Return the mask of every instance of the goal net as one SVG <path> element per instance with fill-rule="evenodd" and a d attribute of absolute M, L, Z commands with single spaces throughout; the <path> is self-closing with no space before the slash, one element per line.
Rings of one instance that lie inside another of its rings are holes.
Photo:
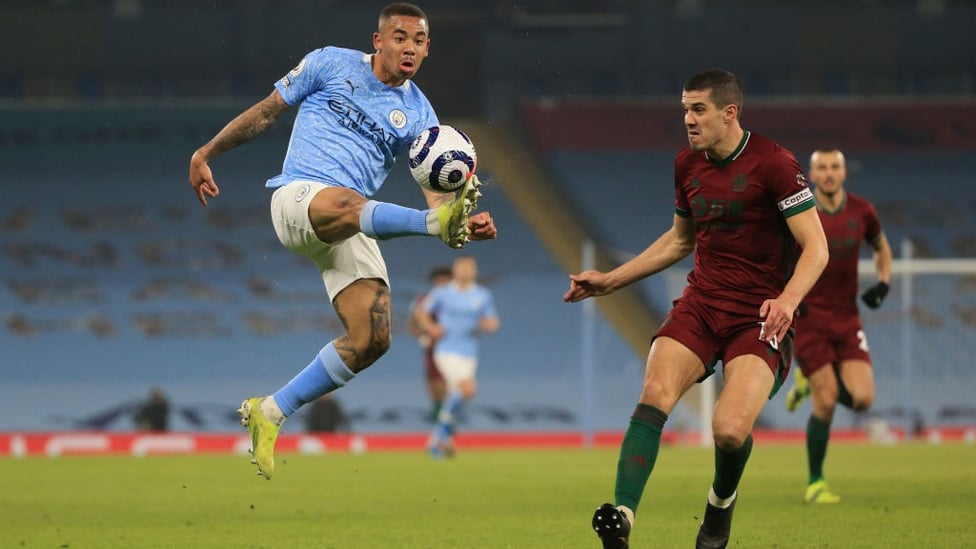
<path fill-rule="evenodd" d="M 862 311 L 861 318 L 870 345 L 875 376 L 875 402 L 868 414 L 906 429 L 908 436 L 919 433 L 921 428 L 932 427 L 946 429 L 976 426 L 976 400 L 972 397 L 976 386 L 976 370 L 971 362 L 976 355 L 976 259 L 931 259 L 914 257 L 912 243 L 907 240 L 901 243 L 901 258 L 893 261 L 891 290 L 883 306 L 873 311 Z M 872 260 L 861 260 L 859 270 L 862 283 L 867 286 L 877 279 Z"/>

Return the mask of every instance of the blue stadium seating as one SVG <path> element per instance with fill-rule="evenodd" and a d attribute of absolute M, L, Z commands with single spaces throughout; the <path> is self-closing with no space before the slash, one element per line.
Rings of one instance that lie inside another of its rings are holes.
<path fill-rule="evenodd" d="M 0 330 L 0 398 L 20 414 L 0 419 L 0 430 L 92 427 L 129 430 L 133 424 L 124 412 L 152 386 L 159 386 L 182 412 L 174 420 L 175 429 L 227 430 L 236 428 L 232 412 L 244 395 L 271 392 L 297 372 L 340 329 L 313 266 L 279 246 L 268 219 L 265 179 L 277 174 L 286 143 L 281 135 L 252 143 L 211 163 L 223 193 L 205 210 L 198 205 L 185 178 L 190 151 L 200 142 L 176 139 L 134 139 L 123 145 L 107 130 L 90 137 L 92 142 L 57 144 L 43 134 L 0 148 L 4 177 L 0 207 L 1 269 L 0 306 L 5 321 Z M 502 234 L 496 242 L 471 244 L 465 251 L 479 259 L 483 281 L 495 291 L 502 329 L 484 340 L 480 376 L 482 390 L 466 414 L 466 429 L 579 429 L 581 307 L 561 302 L 569 281 L 487 174 L 484 208 L 491 210 Z M 436 264 L 449 263 L 457 254 L 434 239 L 413 238 L 381 243 L 391 273 L 394 298 L 394 346 L 385 358 L 338 394 L 360 431 L 424 430 L 427 407 L 419 349 L 404 329 L 407 305 L 426 285 L 427 271 Z M 597 426 L 615 429 L 628 414 L 633 398 L 615 399 L 611 392 L 639 380 L 641 360 L 604 325 L 597 333 L 601 363 L 608 367 Z M 377 198 L 422 207 L 422 196 L 404 168 L 398 169 Z"/>
<path fill-rule="evenodd" d="M 129 418 L 118 414 L 152 386 L 162 387 L 182 412 L 173 424 L 176 429 L 226 430 L 235 428 L 232 410 L 243 395 L 272 391 L 307 362 L 314 351 L 338 332 L 337 322 L 311 266 L 278 245 L 267 219 L 268 192 L 262 182 L 279 170 L 287 127 L 212 163 L 223 193 L 206 211 L 196 204 L 185 178 L 189 153 L 226 117 L 212 113 L 201 122 L 164 109 L 125 114 L 137 124 L 120 124 L 119 117 L 57 109 L 38 113 L 6 113 L 0 137 L 0 196 L 0 311 L 5 322 L 0 330 L 0 398 L 22 413 L 4 418 L 0 429 L 131 428 Z M 486 172 L 489 183 L 483 201 L 501 227 L 500 240 L 466 248 L 480 262 L 484 281 L 496 292 L 503 330 L 485 339 L 480 394 L 467 413 L 467 427 L 483 429 L 620 429 L 634 402 L 644 362 L 602 321 L 596 325 L 594 409 L 586 415 L 581 356 L 582 307 L 561 302 L 567 278 Z M 965 152 L 918 155 L 849 154 L 850 188 L 877 203 L 890 240 L 924 239 L 927 252 L 942 258 L 972 249 L 974 204 L 967 177 Z M 672 152 L 611 153 L 555 151 L 548 160 L 549 171 L 575 203 L 585 223 L 622 258 L 639 251 L 670 225 L 672 205 Z M 362 431 L 395 431 L 425 429 L 426 399 L 421 377 L 420 352 L 403 329 L 407 303 L 424 288 L 428 269 L 456 255 L 432 239 L 404 239 L 381 244 L 393 277 L 395 346 L 384 359 L 338 395 Z M 972 326 L 973 285 L 954 278 L 927 282 L 916 291 L 925 304 L 916 314 L 913 356 L 938 357 L 907 379 L 922 389 L 914 402 L 935 422 L 950 404 L 964 402 L 971 343 L 946 327 Z M 902 370 L 898 288 L 882 310 L 864 315 L 879 369 L 878 411 L 895 415 L 906 383 Z M 681 285 L 683 262 L 672 275 L 651 278 L 640 286 L 662 312 Z M 377 198 L 420 206 L 422 200 L 404 168 L 398 169 Z M 762 420 L 771 426 L 798 426 L 799 416 L 786 416 L 775 403 Z M 677 411 L 671 426 L 695 428 L 694 411 Z"/>

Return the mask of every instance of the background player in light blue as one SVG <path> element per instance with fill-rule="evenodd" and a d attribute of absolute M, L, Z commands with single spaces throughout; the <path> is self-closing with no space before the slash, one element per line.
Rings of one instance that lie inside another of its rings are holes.
<path fill-rule="evenodd" d="M 495 332 L 500 325 L 491 291 L 477 283 L 477 261 L 469 255 L 456 258 L 452 267 L 452 279 L 450 283 L 431 289 L 422 306 L 423 313 L 418 315 L 419 324 L 434 342 L 434 362 L 446 382 L 448 395 L 438 415 L 437 422 L 429 443 L 429 449 L 433 455 L 454 454 L 452 438 L 455 418 L 461 405 L 476 394 L 475 376 L 478 363 L 479 337 L 483 334 Z"/>
<path fill-rule="evenodd" d="M 412 235 L 437 236 L 452 248 L 461 248 L 467 241 L 496 238 L 496 230 L 488 211 L 470 215 L 477 205 L 480 183 L 475 175 L 455 194 L 438 194 L 423 189 L 429 209 L 416 209 L 370 200 L 389 174 L 396 159 L 425 128 L 439 124 L 432 107 L 419 88 L 411 80 L 427 56 L 430 43 L 428 21 L 423 11 L 410 3 L 393 3 L 382 9 L 373 39 L 374 54 L 328 46 L 308 53 L 297 66 L 277 82 L 271 94 L 239 115 L 191 156 L 189 180 L 202 205 L 220 194 L 207 161 L 264 133 L 291 106 L 300 104 L 281 174 L 268 180 L 267 186 L 275 189 L 271 202 L 272 223 L 284 246 L 309 258 L 319 270 L 330 299 L 346 331 L 316 354 L 308 366 L 271 396 L 245 399 L 239 412 L 250 433 L 258 472 L 269 479 L 274 471 L 273 449 L 282 423 L 301 406 L 348 383 L 387 351 L 390 344 L 391 300 L 387 270 L 376 240 Z"/>

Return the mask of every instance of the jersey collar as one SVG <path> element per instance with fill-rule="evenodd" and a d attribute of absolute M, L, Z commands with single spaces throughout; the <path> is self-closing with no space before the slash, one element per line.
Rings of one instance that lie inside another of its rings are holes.
<path fill-rule="evenodd" d="M 714 159 L 709 156 L 707 150 L 705 153 L 706 158 L 713 164 L 717 166 L 725 166 L 739 157 L 746 146 L 751 135 L 751 131 L 745 130 L 743 136 L 738 145 L 729 156 L 723 159 Z"/>
<path fill-rule="evenodd" d="M 395 88 L 386 85 L 378 80 L 372 70 L 372 62 L 374 55 L 369 53 L 363 52 L 362 59 L 363 63 L 365 64 L 367 69 L 373 77 L 373 81 L 377 82 L 391 89 L 396 89 L 409 90 L 411 85 L 411 81 L 409 78 L 400 86 Z"/>
<path fill-rule="evenodd" d="M 848 195 L 845 191 L 841 191 L 844 193 L 842 199 L 836 209 L 829 209 L 826 205 L 822 204 L 819 200 L 816 200 L 817 208 L 822 212 L 827 215 L 835 215 L 839 213 L 845 209 L 848 199 Z M 816 199 L 816 192 L 815 197 Z"/>

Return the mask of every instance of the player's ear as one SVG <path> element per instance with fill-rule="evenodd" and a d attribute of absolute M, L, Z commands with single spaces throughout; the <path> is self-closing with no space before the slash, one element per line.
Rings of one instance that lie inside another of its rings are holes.
<path fill-rule="evenodd" d="M 374 32 L 373 37 L 373 46 L 377 53 L 381 53 L 382 38 L 379 32 Z"/>
<path fill-rule="evenodd" d="M 738 106 L 734 104 L 731 104 L 725 107 L 725 114 L 724 118 L 726 123 L 730 123 L 737 119 L 738 115 Z"/>

